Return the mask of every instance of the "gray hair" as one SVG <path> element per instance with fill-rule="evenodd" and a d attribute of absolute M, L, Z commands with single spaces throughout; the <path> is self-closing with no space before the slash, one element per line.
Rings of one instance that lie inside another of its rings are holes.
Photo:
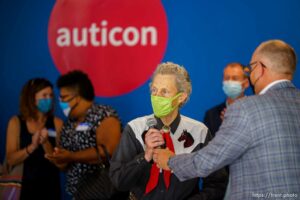
<path fill-rule="evenodd" d="M 262 56 L 266 56 L 271 62 L 272 64 L 272 68 L 275 72 L 285 74 L 289 74 L 293 75 L 296 69 L 296 63 L 297 61 L 296 54 L 293 48 L 288 44 L 281 40 L 270 40 L 260 44 L 258 48 L 258 53 L 262 55 Z"/>
<path fill-rule="evenodd" d="M 182 104 L 181 106 L 187 102 L 188 101 L 192 91 L 192 87 L 191 82 L 189 75 L 187 71 L 184 67 L 174 63 L 170 62 L 166 62 L 158 65 L 152 77 L 152 79 L 150 85 L 151 86 L 154 79 L 158 74 L 167 75 L 174 75 L 176 78 L 176 87 L 178 91 L 179 92 L 183 92 L 187 94 L 187 98 L 186 99 Z"/>

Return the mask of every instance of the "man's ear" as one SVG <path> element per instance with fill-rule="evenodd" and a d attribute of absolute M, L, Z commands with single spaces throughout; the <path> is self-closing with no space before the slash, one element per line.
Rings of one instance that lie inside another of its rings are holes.
<path fill-rule="evenodd" d="M 249 86 L 249 79 L 247 78 L 246 77 L 242 84 L 243 89 L 246 90 Z"/>

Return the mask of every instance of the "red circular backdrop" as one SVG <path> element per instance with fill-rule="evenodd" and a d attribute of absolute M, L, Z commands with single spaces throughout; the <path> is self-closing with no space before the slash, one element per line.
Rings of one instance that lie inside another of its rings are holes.
<path fill-rule="evenodd" d="M 168 31 L 166 13 L 160 0 L 132 0 L 128 1 L 120 0 L 57 0 L 53 8 L 50 18 L 48 28 L 48 41 L 51 55 L 55 64 L 59 71 L 63 74 L 71 70 L 80 69 L 88 74 L 93 83 L 95 90 L 97 96 L 109 97 L 121 95 L 129 92 L 140 86 L 147 81 L 155 69 L 157 65 L 163 58 L 167 43 Z"/>

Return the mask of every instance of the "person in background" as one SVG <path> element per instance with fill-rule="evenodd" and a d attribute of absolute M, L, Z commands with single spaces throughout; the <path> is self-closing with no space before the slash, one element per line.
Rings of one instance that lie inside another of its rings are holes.
<path fill-rule="evenodd" d="M 70 195 L 74 196 L 76 193 L 81 179 L 93 172 L 99 167 L 99 155 L 103 160 L 106 159 L 105 153 L 101 145 L 103 145 L 111 156 L 120 140 L 121 125 L 116 111 L 109 106 L 99 105 L 94 102 L 95 95 L 93 86 L 88 76 L 83 71 L 75 70 L 59 77 L 57 81 L 57 85 L 60 91 L 60 105 L 67 119 L 63 126 L 61 133 L 59 146 L 55 149 L 55 153 L 46 155 L 48 159 L 54 162 L 62 169 L 66 170 L 66 190 Z"/>
<path fill-rule="evenodd" d="M 54 106 L 53 101 L 53 85 L 47 80 L 43 78 L 35 78 L 28 81 L 23 87 L 20 98 L 20 108 L 19 115 L 12 117 L 9 121 L 7 131 L 6 154 L 7 163 L 12 167 L 23 162 L 23 173 L 21 193 L 21 199 L 47 199 L 52 200 L 61 198 L 59 169 L 55 165 L 44 158 L 45 153 L 52 153 L 57 141 L 57 137 L 59 134 L 63 123 L 62 120 L 53 115 Z"/>
<path fill-rule="evenodd" d="M 245 91 L 249 86 L 249 82 L 247 77 L 244 72 L 243 67 L 244 66 L 239 63 L 229 63 L 225 68 L 223 74 L 223 90 L 226 96 L 227 96 L 226 101 L 220 104 L 215 106 L 207 111 L 206 112 L 204 118 L 204 124 L 207 126 L 211 133 L 213 137 L 214 137 L 219 128 L 220 127 L 224 117 L 225 111 L 226 113 L 226 108 L 237 100 L 244 97 L 244 93 Z"/>
<path fill-rule="evenodd" d="M 173 174 L 167 171 L 160 170 L 152 160 L 153 154 L 153 150 L 157 148 L 168 148 L 177 154 L 188 153 L 196 151 L 206 145 L 211 138 L 208 128 L 200 122 L 180 114 L 179 110 L 187 101 L 192 91 L 191 81 L 185 68 L 170 62 L 159 64 L 154 74 L 150 85 L 151 97 L 151 101 L 154 114 L 149 115 L 137 118 L 129 122 L 123 131 L 121 141 L 111 161 L 110 176 L 112 181 L 118 189 L 131 191 L 131 199 L 171 200 L 192 199 L 222 199 L 227 185 L 227 175 L 225 170 L 221 170 L 203 180 L 199 189 L 198 184 L 199 178 L 195 178 L 187 181 L 182 182 Z"/>
<path fill-rule="evenodd" d="M 286 43 L 280 40 L 270 40 L 260 44 L 253 53 L 249 67 L 247 70 L 250 74 L 250 80 L 254 87 L 256 95 L 241 99 L 237 101 L 229 107 L 225 114 L 223 122 L 219 130 L 213 140 L 204 148 L 196 152 L 188 154 L 176 155 L 172 152 L 168 150 L 156 149 L 154 155 L 154 160 L 158 166 L 166 170 L 172 170 L 175 175 L 182 181 L 197 177 L 205 177 L 220 168 L 226 165 L 230 165 L 230 184 L 229 199 L 251 199 L 262 198 L 279 199 L 288 197 L 295 199 L 299 198 L 300 192 L 300 136 L 299 132 L 300 128 L 300 91 L 292 83 L 293 76 L 296 69 L 296 55 L 294 49 Z"/>
<path fill-rule="evenodd" d="M 226 101 L 206 111 L 204 118 L 204 123 L 210 131 L 213 138 L 221 125 L 225 114 L 227 106 L 228 107 L 237 100 L 243 98 L 245 94 L 245 90 L 249 87 L 249 82 L 247 77 L 244 71 L 243 65 L 239 63 L 228 63 L 223 72 L 223 86 L 222 88 L 226 96 L 227 96 Z M 228 187 L 225 197 L 227 197 L 228 192 L 229 194 L 230 187 Z M 225 168 L 229 175 L 229 166 L 226 166 Z"/>

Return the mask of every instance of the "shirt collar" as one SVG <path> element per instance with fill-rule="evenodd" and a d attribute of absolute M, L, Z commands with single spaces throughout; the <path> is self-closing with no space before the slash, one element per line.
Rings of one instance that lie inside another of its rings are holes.
<path fill-rule="evenodd" d="M 259 95 L 265 94 L 271 87 L 279 83 L 287 81 L 288 82 L 290 82 L 290 80 L 286 79 L 280 79 L 282 80 L 277 80 L 272 82 L 266 86 L 263 90 L 260 91 Z"/>
<path fill-rule="evenodd" d="M 179 112 L 178 114 L 174 120 L 170 125 L 171 133 L 174 134 L 178 127 L 181 119 Z M 157 127 L 159 130 L 162 129 L 162 128 L 164 125 L 160 118 L 155 117 L 157 121 Z"/>

